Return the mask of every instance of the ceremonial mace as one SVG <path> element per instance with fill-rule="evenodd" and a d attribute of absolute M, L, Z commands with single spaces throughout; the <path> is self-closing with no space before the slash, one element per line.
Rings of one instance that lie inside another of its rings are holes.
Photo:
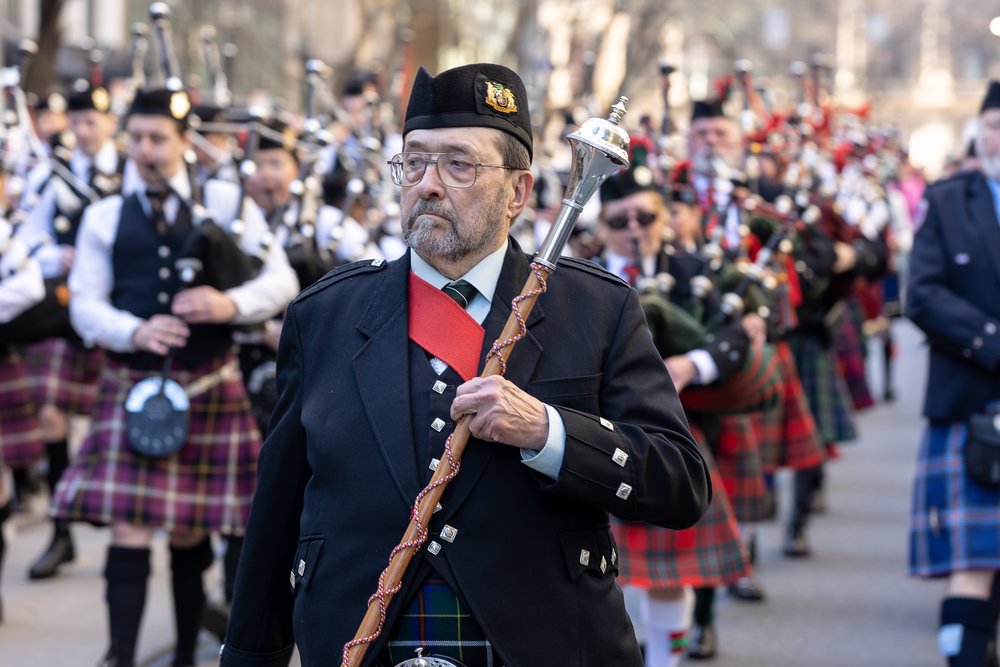
<path fill-rule="evenodd" d="M 545 291 L 547 278 L 556 268 L 558 259 L 584 206 L 605 179 L 616 171 L 629 166 L 628 152 L 629 136 L 620 124 L 626 112 L 627 98 L 621 97 L 607 119 L 591 118 L 568 137 L 573 157 L 566 193 L 559 214 L 531 263 L 532 271 L 521 292 L 512 302 L 512 312 L 500 336 L 493 344 L 480 377 L 503 375 L 514 344 L 525 335 L 527 319 L 539 295 Z M 341 667 L 359 667 L 368 648 L 383 632 L 388 606 L 393 596 L 400 590 L 403 577 L 413 555 L 422 547 L 428 536 L 428 526 L 446 486 L 458 475 L 461 457 L 470 438 L 469 416 L 462 416 L 445 445 L 444 455 L 427 487 L 416 497 L 409 524 L 400 543 L 391 552 L 388 565 L 379 578 L 377 591 L 369 598 L 367 611 L 353 639 L 344 646 Z"/>

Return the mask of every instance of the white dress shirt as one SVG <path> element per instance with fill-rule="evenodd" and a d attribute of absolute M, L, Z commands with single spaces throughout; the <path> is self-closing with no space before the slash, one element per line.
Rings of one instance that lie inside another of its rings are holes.
<path fill-rule="evenodd" d="M 8 322 L 39 302 L 44 298 L 45 288 L 41 269 L 36 259 L 27 257 L 27 248 L 21 239 L 13 238 L 8 243 L 0 260 L 0 297 L 0 323 Z"/>
<path fill-rule="evenodd" d="M 89 206 L 85 212 L 78 235 L 75 260 L 69 278 L 71 323 L 86 343 L 99 345 L 115 352 L 136 352 L 132 336 L 143 320 L 131 313 L 113 307 L 110 296 L 113 288 L 112 250 L 117 233 L 123 197 L 114 195 Z M 272 243 L 268 247 L 261 270 L 257 276 L 239 286 L 224 291 L 236 306 L 237 314 L 231 324 L 250 324 L 262 322 L 280 313 L 299 290 L 298 281 L 280 244 Z M 204 205 L 213 219 L 222 223 L 233 220 L 239 212 L 239 187 L 231 183 L 219 181 L 209 181 L 204 188 Z M 258 207 L 251 202 L 243 207 L 245 230 L 241 238 L 241 247 L 249 254 L 256 254 L 271 233 Z M 190 198 L 191 189 L 185 169 L 180 169 L 168 183 L 184 199 Z M 176 195 L 169 195 L 164 202 L 164 213 L 168 221 L 174 220 L 181 205 Z M 145 196 L 145 184 L 140 181 L 133 186 L 145 210 L 149 213 L 149 203 Z"/>

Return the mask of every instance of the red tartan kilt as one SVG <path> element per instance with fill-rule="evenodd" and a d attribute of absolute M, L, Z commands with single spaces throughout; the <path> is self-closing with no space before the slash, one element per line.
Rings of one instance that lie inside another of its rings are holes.
<path fill-rule="evenodd" d="M 191 398 L 189 439 L 175 455 L 157 460 L 132 454 L 124 429 L 125 418 L 124 401 L 131 387 L 152 373 L 132 370 L 120 362 L 111 360 L 103 377 L 91 427 L 77 458 L 63 476 L 53 499 L 53 514 L 60 518 L 103 524 L 123 522 L 138 526 L 201 533 L 220 531 L 226 534 L 243 534 L 256 481 L 257 460 L 261 443 L 240 373 Z M 216 362 L 193 371 L 176 371 L 170 376 L 183 386 L 221 367 L 224 362 Z"/>
<path fill-rule="evenodd" d="M 842 318 L 833 335 L 839 368 L 845 381 L 855 410 L 863 410 L 874 406 L 875 402 L 871 394 L 867 378 L 865 352 L 860 330 L 861 324 L 861 305 L 849 300 L 848 305 L 849 315 Z"/>
<path fill-rule="evenodd" d="M 93 409 L 101 373 L 106 363 L 104 349 L 85 347 L 82 342 L 62 339 L 50 339 L 26 346 L 24 354 L 31 396 L 37 406 L 54 405 L 67 414 L 90 416 Z"/>
<path fill-rule="evenodd" d="M 782 376 L 783 396 L 777 407 L 771 410 L 751 414 L 750 419 L 760 446 L 762 467 L 765 474 L 770 474 L 779 468 L 804 469 L 821 464 L 826 456 L 795 365 L 794 357 L 789 346 L 785 341 L 776 344 Z"/>
<path fill-rule="evenodd" d="M 677 531 L 658 527 L 643 523 L 629 523 L 612 519 L 612 529 L 617 543 L 619 559 L 619 583 L 643 588 L 712 587 L 731 583 L 751 573 L 751 566 L 741 543 L 738 525 L 714 461 L 706 454 L 711 473 L 713 497 L 707 512 L 693 528 Z"/>
<path fill-rule="evenodd" d="M 29 466 L 42 458 L 45 452 L 36 416 L 37 410 L 30 397 L 27 378 L 22 358 L 16 353 L 11 352 L 0 356 L 0 467 L 20 468 Z"/>
<path fill-rule="evenodd" d="M 721 419 L 717 451 L 719 472 L 737 520 L 741 522 L 752 522 L 764 519 L 768 514 L 767 489 L 763 474 L 759 445 L 750 415 L 730 415 Z"/>

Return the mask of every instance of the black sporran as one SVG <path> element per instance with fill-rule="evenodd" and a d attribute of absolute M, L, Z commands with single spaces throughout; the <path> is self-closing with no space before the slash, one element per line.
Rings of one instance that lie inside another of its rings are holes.
<path fill-rule="evenodd" d="M 969 423 L 969 431 L 964 453 L 964 463 L 968 475 L 972 480 L 985 487 L 1000 490 L 1000 413 L 994 414 L 974 414 Z"/>

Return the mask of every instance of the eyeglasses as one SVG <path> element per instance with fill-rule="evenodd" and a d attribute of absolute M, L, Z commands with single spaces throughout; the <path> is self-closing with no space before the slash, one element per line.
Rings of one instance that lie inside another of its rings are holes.
<path fill-rule="evenodd" d="M 428 164 L 436 163 L 438 176 L 446 186 L 454 188 L 470 188 L 475 182 L 480 168 L 497 168 L 509 170 L 518 168 L 504 165 L 491 165 L 481 163 L 462 153 L 427 153 L 405 152 L 394 156 L 388 162 L 392 179 L 395 184 L 404 187 L 410 187 L 418 184 L 423 178 Z"/>
<path fill-rule="evenodd" d="M 605 223 L 610 229 L 621 230 L 627 228 L 632 217 L 634 217 L 638 224 L 644 228 L 649 226 L 657 220 L 657 213 L 641 210 L 627 213 L 606 218 Z"/>

